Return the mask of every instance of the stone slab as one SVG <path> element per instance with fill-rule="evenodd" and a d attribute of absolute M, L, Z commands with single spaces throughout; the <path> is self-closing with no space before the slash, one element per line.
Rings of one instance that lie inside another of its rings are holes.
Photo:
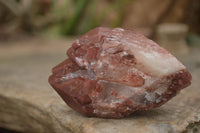
<path fill-rule="evenodd" d="M 84 117 L 77 113 L 67 106 L 48 83 L 48 77 L 51 72 L 51 68 L 66 58 L 65 53 L 71 44 L 71 40 L 65 40 L 34 39 L 18 42 L 14 42 L 5 45 L 0 43 L 0 127 L 6 128 L 22 132 L 36 133 L 134 133 L 169 133 L 189 132 L 194 130 L 191 126 L 192 124 L 197 126 L 193 126 L 198 132 L 200 128 L 196 128 L 200 124 L 200 84 L 199 80 L 200 76 L 200 48 L 193 48 L 188 56 L 181 58 L 184 63 L 192 74 L 193 78 L 191 86 L 181 91 L 182 92 L 166 104 L 158 108 L 147 111 L 139 111 L 124 119 L 113 119 L 91 118 Z"/>

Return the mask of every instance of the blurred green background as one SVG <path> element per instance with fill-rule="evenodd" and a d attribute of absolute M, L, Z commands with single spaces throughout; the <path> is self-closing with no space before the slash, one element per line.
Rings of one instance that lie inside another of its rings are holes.
<path fill-rule="evenodd" d="M 79 35 L 84 33 L 93 28 L 98 26 L 117 27 L 123 27 L 129 29 L 134 29 L 138 30 L 142 32 L 148 36 L 152 36 L 155 31 L 156 26 L 161 23 L 169 22 L 178 23 L 184 23 L 188 25 L 190 30 L 191 36 L 188 40 L 191 42 L 197 41 L 200 30 L 199 24 L 200 22 L 200 0 L 167 0 L 163 1 L 157 0 L 90 0 L 0 0 L 0 39 L 4 40 L 11 37 L 12 35 L 27 34 L 29 35 L 42 34 L 55 37 L 56 36 Z"/>

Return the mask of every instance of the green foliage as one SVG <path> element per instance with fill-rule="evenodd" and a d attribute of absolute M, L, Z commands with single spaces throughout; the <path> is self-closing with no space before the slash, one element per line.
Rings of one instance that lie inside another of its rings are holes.
<path fill-rule="evenodd" d="M 126 5 L 133 1 L 131 0 L 117 0 L 113 1 L 103 0 L 94 0 L 89 3 L 87 10 L 86 10 L 83 18 L 81 18 L 81 23 L 79 23 L 77 30 L 76 28 L 76 33 L 78 34 L 82 34 L 95 27 L 100 26 L 116 27 L 120 27 L 121 26 L 124 14 L 124 12 Z"/>
<path fill-rule="evenodd" d="M 79 21 L 82 14 L 83 16 L 84 11 L 86 8 L 88 4 L 88 2 L 91 0 L 78 0 L 77 3 L 76 9 L 75 10 L 73 16 L 69 19 L 64 27 L 63 33 L 66 35 L 70 34 L 74 34 L 74 32 L 76 28 L 76 27 L 79 23 Z"/>
<path fill-rule="evenodd" d="M 4 5 L 7 11 L 11 12 L 15 17 L 12 18 L 12 23 L 18 26 L 18 29 L 22 29 L 28 32 L 41 32 L 45 31 L 47 34 L 56 35 L 69 35 L 82 34 L 95 27 L 100 26 L 117 27 L 121 26 L 123 18 L 125 6 L 133 0 L 48 0 L 50 1 L 42 0 L 0 0 L 0 4 Z"/>

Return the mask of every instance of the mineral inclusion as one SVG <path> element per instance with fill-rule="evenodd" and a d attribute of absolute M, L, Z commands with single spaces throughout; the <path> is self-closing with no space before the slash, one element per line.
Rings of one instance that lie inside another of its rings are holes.
<path fill-rule="evenodd" d="M 185 66 L 181 63 L 172 55 L 153 41 L 134 31 L 126 30 L 119 28 L 112 29 L 100 27 L 92 30 L 82 36 L 73 43 L 71 48 L 67 52 L 68 58 L 52 69 L 53 74 L 49 78 L 49 82 L 67 104 L 72 108 L 83 115 L 90 116 L 108 118 L 121 118 L 127 116 L 137 110 L 148 110 L 152 108 L 161 106 L 177 94 L 182 89 L 190 85 L 191 77 Z"/>

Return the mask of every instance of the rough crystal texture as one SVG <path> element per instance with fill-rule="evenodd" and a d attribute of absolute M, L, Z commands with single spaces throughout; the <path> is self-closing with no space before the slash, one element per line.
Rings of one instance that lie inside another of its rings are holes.
<path fill-rule="evenodd" d="M 93 116 L 107 118 L 121 118 L 127 116 L 137 110 L 148 110 L 154 107 L 159 107 L 173 97 L 182 89 L 190 85 L 191 77 L 190 73 L 187 71 L 186 67 L 167 51 L 151 40 L 136 32 L 119 28 L 112 29 L 99 27 L 92 30 L 82 36 L 73 43 L 71 48 L 67 51 L 68 59 L 67 59 L 52 69 L 53 73 L 48 80 L 52 86 L 69 106 L 78 112 L 86 116 Z"/>

